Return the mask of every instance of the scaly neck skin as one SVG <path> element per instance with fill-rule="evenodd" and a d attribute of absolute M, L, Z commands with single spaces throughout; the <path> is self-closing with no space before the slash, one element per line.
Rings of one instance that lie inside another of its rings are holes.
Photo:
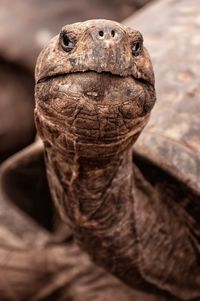
<path fill-rule="evenodd" d="M 126 282 L 141 290 L 160 294 L 160 291 L 144 280 L 140 274 L 138 260 L 137 234 L 134 225 L 133 207 L 134 201 L 133 191 L 134 183 L 134 173 L 132 159 L 132 148 L 130 147 L 122 153 L 109 158 L 109 160 L 98 159 L 100 160 L 84 159 L 76 156 L 72 157 L 65 157 L 58 149 L 56 151 L 54 147 L 47 149 L 47 169 L 49 176 L 50 185 L 55 203 L 64 221 L 72 227 L 76 238 L 80 244 L 92 257 L 98 264 L 102 265 L 107 269 Z"/>
<path fill-rule="evenodd" d="M 78 157 L 77 155 L 65 157 L 59 150 L 49 149 L 49 154 L 47 162 L 48 169 L 50 168 L 53 173 L 57 173 L 56 175 L 59 191 L 63 190 L 64 196 L 64 202 L 67 212 L 63 214 L 69 217 L 75 227 L 102 229 L 106 230 L 117 222 L 119 218 L 119 212 L 125 212 L 126 203 L 130 203 L 131 195 L 132 194 L 131 189 L 133 177 L 132 152 L 130 148 L 123 153 L 122 153 L 106 158 L 86 158 Z M 53 187 L 54 191 L 55 183 L 52 183 Z"/>
<path fill-rule="evenodd" d="M 117 223 L 119 212 L 123 212 L 126 201 L 128 202 L 131 196 L 131 184 L 133 176 L 132 163 L 132 155 L 130 150 L 127 150 L 124 154 L 116 155 L 116 156 L 105 161 L 103 160 L 94 165 L 87 161 L 80 160 L 79 171 L 77 178 L 71 188 L 73 190 L 75 198 L 79 199 L 80 208 L 79 209 L 81 219 L 86 221 L 86 227 L 92 225 L 96 224 L 96 228 L 107 229 Z M 83 228 L 85 224 L 81 225 L 82 221 L 77 220 Z"/>

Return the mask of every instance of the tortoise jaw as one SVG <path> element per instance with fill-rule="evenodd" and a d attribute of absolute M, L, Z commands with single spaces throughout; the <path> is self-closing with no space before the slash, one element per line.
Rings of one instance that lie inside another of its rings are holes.
<path fill-rule="evenodd" d="M 36 84 L 38 84 L 46 82 L 55 78 L 58 78 L 63 76 L 67 76 L 68 74 L 69 73 L 64 73 L 60 72 L 62 73 L 51 74 L 51 75 L 44 76 L 39 79 Z"/>
<path fill-rule="evenodd" d="M 125 78 L 130 76 L 135 80 L 139 82 L 140 82 L 145 85 L 152 86 L 152 83 L 151 83 L 146 79 L 132 75 L 132 74 L 125 76 L 118 74 L 113 74 L 112 72 L 106 71 L 99 72 L 95 70 L 86 70 L 84 71 L 77 71 L 68 73 L 66 72 L 55 73 L 44 76 L 40 78 L 39 79 L 36 83 L 37 84 L 48 82 L 50 80 L 62 77 L 65 77 L 73 73 L 83 73 L 94 72 L 98 74 L 106 73 L 111 75 Z"/>

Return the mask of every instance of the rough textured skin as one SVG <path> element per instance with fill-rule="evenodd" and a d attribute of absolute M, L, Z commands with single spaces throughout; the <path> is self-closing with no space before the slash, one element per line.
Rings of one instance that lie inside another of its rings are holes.
<path fill-rule="evenodd" d="M 154 79 L 152 67 L 147 51 L 142 45 L 140 53 L 136 56 L 132 53 L 132 46 L 138 42 L 142 43 L 142 35 L 137 31 L 108 20 L 94 20 L 66 26 L 62 29 L 60 36 L 55 37 L 43 51 L 39 57 L 36 69 L 36 107 L 35 114 L 38 131 L 45 143 L 48 175 L 51 189 L 55 203 L 63 219 L 73 228 L 75 235 L 85 249 L 100 263 L 131 285 L 142 290 L 153 291 L 158 290 L 143 278 L 140 272 L 137 242 L 134 224 L 133 206 L 134 194 L 132 159 L 132 146 L 148 120 L 150 111 L 155 103 Z M 67 34 L 75 44 L 74 50 L 66 53 L 61 46 L 63 34 Z M 105 36 L 99 35 L 102 30 Z"/>
<path fill-rule="evenodd" d="M 68 33 L 76 45 L 70 53 L 62 50 L 60 36 L 55 37 L 40 55 L 36 69 L 36 108 L 35 112 L 38 131 L 45 144 L 47 170 L 51 191 L 56 205 L 63 219 L 73 230 L 75 236 L 82 247 L 89 252 L 95 261 L 133 287 L 142 290 L 150 291 L 158 294 L 173 295 L 178 299 L 189 300 L 200 298 L 200 282 L 198 228 L 191 209 L 189 213 L 184 209 L 187 204 L 194 204 L 199 196 L 188 187 L 177 188 L 179 183 L 165 172 L 161 177 L 160 171 L 147 162 L 148 169 L 143 168 L 143 163 L 138 158 L 137 167 L 132 165 L 132 146 L 148 119 L 150 111 L 155 101 L 154 81 L 152 67 L 145 47 L 138 56 L 133 56 L 131 52 L 132 43 L 141 39 L 141 35 L 136 31 L 113 22 L 103 20 L 76 24 L 64 27 L 63 31 Z M 100 40 L 99 31 L 104 31 L 104 37 Z M 111 34 L 113 29 L 117 33 L 113 38 Z"/>

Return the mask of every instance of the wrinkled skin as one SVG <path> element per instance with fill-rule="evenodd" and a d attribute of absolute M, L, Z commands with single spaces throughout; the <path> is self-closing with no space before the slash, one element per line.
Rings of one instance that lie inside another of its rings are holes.
<path fill-rule="evenodd" d="M 99 264 L 134 288 L 158 294 L 171 295 L 184 300 L 200 297 L 198 270 L 195 265 L 192 242 L 182 245 L 184 238 L 188 240 L 187 229 L 181 226 L 181 213 L 177 220 L 176 210 L 172 211 L 168 203 L 162 203 L 159 195 L 132 164 L 132 146 L 146 124 L 155 101 L 154 79 L 152 67 L 147 51 L 142 45 L 142 37 L 139 32 L 114 22 L 102 20 L 95 20 L 64 27 L 60 35 L 54 38 L 41 54 L 36 67 L 36 103 L 35 116 L 37 128 L 45 146 L 47 171 L 50 187 L 55 204 L 62 218 L 73 230 L 75 236 L 80 244 L 92 257 Z M 62 37 L 66 32 L 75 47 L 68 53 L 62 49 Z M 173 256 L 182 268 L 181 278 L 168 262 Z M 174 244 L 171 226 L 175 229 L 180 229 L 180 243 Z M 138 40 L 142 48 L 136 56 L 132 50 Z M 185 254 L 189 254 L 190 260 L 184 265 Z M 148 225 L 152 225 L 151 232 L 147 231 Z M 103 38 L 99 33 L 103 31 Z"/>
<path fill-rule="evenodd" d="M 37 129 L 44 141 L 47 152 L 46 158 L 52 191 L 57 207 L 64 220 L 69 223 L 75 229 L 81 227 L 87 231 L 97 227 L 100 222 L 100 228 L 107 229 L 113 224 L 118 223 L 118 218 L 115 214 L 118 208 L 108 206 L 113 200 L 112 182 L 117 180 L 119 171 L 123 176 L 121 189 L 127 181 L 124 189 L 129 189 L 132 174 L 131 157 L 131 147 L 148 120 L 150 111 L 154 104 L 155 100 L 154 80 L 152 66 L 147 51 L 142 45 L 142 37 L 139 32 L 110 21 L 91 21 L 67 26 L 62 29 L 61 35 L 54 38 L 40 56 L 36 69 L 36 99 L 37 103 L 35 112 Z M 67 53 L 61 47 L 63 32 L 66 32 L 75 43 L 74 49 Z M 141 44 L 141 52 L 135 57 L 132 52 L 132 47 L 138 40 Z M 119 184 L 116 192 L 120 198 L 127 197 L 127 191 L 121 192 Z M 126 215 L 130 211 L 129 199 L 127 205 L 120 202 Z M 62 200 L 63 188 L 73 201 Z M 108 205 L 100 207 L 105 193 Z M 81 199 L 81 204 L 74 200 L 78 195 Z M 100 30 L 104 32 L 103 39 L 99 34 Z M 115 37 L 111 35 L 112 30 L 116 32 Z M 109 220 L 103 220 L 109 216 Z M 138 271 L 135 272 L 138 278 Z M 130 163 L 127 169 L 127 163 Z"/>

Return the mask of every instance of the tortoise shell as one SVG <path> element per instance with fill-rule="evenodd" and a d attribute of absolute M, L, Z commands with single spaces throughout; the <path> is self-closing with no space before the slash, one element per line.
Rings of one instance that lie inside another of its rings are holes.
<path fill-rule="evenodd" d="M 151 54 L 152 60 L 154 67 L 156 78 L 157 97 L 158 101 L 154 109 L 149 123 L 136 145 L 136 152 L 152 161 L 153 163 L 167 171 L 186 185 L 188 185 L 199 193 L 200 189 L 200 136 L 199 132 L 200 126 L 200 81 L 199 74 L 200 56 L 199 52 L 200 40 L 198 36 L 199 27 L 194 25 L 198 23 L 198 8 L 197 2 L 191 0 L 190 4 L 186 1 L 181 1 L 181 5 L 177 2 L 173 1 L 165 4 L 161 2 L 156 5 L 151 7 L 148 13 L 144 11 L 134 18 L 127 19 L 124 23 L 130 26 L 137 27 L 145 35 L 145 42 Z M 166 15 L 159 15 L 158 12 L 167 8 L 168 12 Z M 152 22 L 150 31 L 148 24 L 157 13 L 157 17 Z M 145 17 L 148 22 L 143 22 Z"/>

